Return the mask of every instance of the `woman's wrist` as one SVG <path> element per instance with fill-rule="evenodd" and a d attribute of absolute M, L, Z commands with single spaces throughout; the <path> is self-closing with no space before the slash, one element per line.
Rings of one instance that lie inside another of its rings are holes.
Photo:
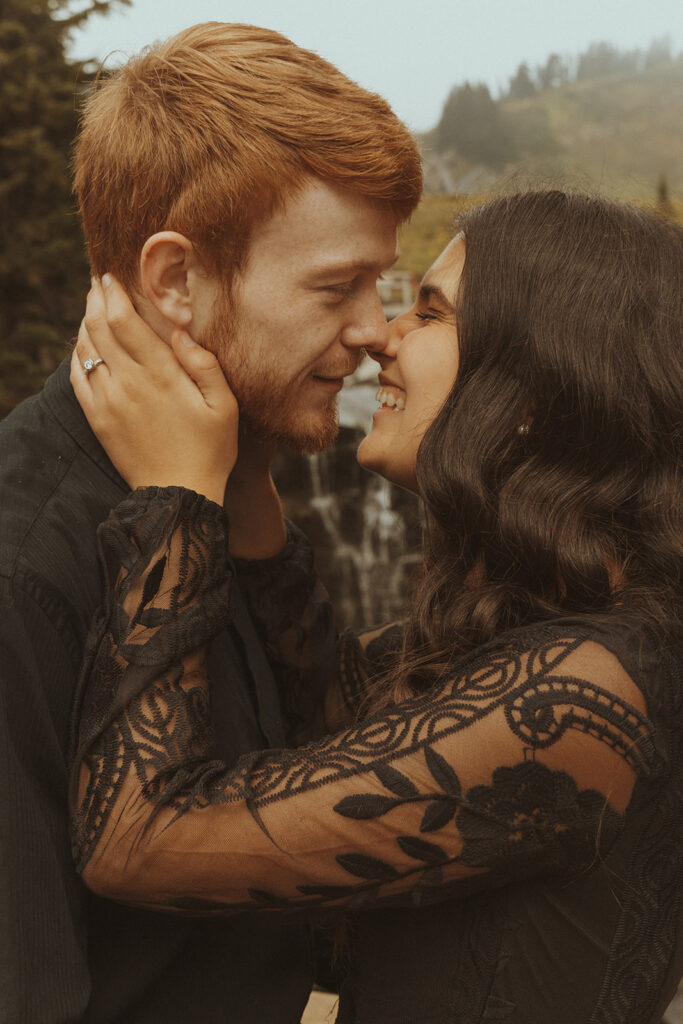
<path fill-rule="evenodd" d="M 161 477 L 136 481 L 131 481 L 131 490 L 136 491 L 150 489 L 165 490 L 172 488 L 190 491 L 204 497 L 222 507 L 224 506 L 225 490 L 226 484 L 214 480 L 198 478 L 188 479 L 181 483 L 176 475 L 172 475 L 167 479 Z"/>

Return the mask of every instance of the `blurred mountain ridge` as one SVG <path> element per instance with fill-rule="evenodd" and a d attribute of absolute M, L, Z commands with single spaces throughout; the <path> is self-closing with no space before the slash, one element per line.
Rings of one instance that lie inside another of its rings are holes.
<path fill-rule="evenodd" d="M 554 75 L 538 68 L 536 85 L 525 65 L 521 65 L 506 94 L 494 101 L 486 86 L 465 84 L 455 87 L 445 102 L 439 125 L 421 137 L 427 194 L 481 194 L 507 181 L 544 182 L 591 188 L 635 199 L 652 198 L 663 178 L 672 196 L 683 197 L 683 56 L 665 55 L 640 67 L 626 55 L 611 51 L 622 59 L 621 66 L 615 57 L 613 71 L 587 75 L 584 54 L 584 73 L 573 77 L 567 64 L 560 64 Z M 559 63 L 558 55 L 552 55 L 547 64 Z"/>

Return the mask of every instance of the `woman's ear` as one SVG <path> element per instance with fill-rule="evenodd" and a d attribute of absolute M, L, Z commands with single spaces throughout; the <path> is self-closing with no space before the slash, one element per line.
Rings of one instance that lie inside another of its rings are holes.
<path fill-rule="evenodd" d="M 163 317 L 176 327 L 187 328 L 192 320 L 193 310 L 191 290 L 188 275 L 195 269 L 197 262 L 193 245 L 185 236 L 173 231 L 163 231 L 150 236 L 143 245 L 140 258 L 140 282 L 143 295 Z"/>

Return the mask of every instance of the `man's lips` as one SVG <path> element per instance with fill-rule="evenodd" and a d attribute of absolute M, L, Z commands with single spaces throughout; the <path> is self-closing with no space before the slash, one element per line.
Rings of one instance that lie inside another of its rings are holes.
<path fill-rule="evenodd" d="M 331 391 L 338 391 L 342 389 L 344 382 L 344 376 L 332 376 L 313 374 L 312 376 L 317 385 L 324 387 Z"/>
<path fill-rule="evenodd" d="M 320 372 L 311 374 L 316 383 L 338 390 L 342 388 L 344 383 L 344 379 L 352 375 L 357 370 L 357 364 L 350 367 L 345 367 L 338 371 L 335 369 L 328 372 Z"/>

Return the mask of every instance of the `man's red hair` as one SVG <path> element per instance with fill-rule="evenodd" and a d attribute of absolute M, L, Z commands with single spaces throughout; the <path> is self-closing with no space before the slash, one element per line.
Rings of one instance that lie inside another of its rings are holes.
<path fill-rule="evenodd" d="M 166 42 L 151 46 L 103 81 L 88 100 L 75 153 L 75 181 L 93 273 L 112 271 L 131 289 L 137 283 L 139 254 L 147 237 L 161 230 L 176 230 L 191 239 L 207 271 L 228 280 L 243 263 L 254 227 L 265 219 L 312 174 L 391 208 L 399 222 L 407 218 L 419 201 L 422 184 L 421 166 L 415 140 L 383 99 L 352 82 L 328 62 L 270 30 L 245 25 L 210 22 L 187 29 Z"/>

